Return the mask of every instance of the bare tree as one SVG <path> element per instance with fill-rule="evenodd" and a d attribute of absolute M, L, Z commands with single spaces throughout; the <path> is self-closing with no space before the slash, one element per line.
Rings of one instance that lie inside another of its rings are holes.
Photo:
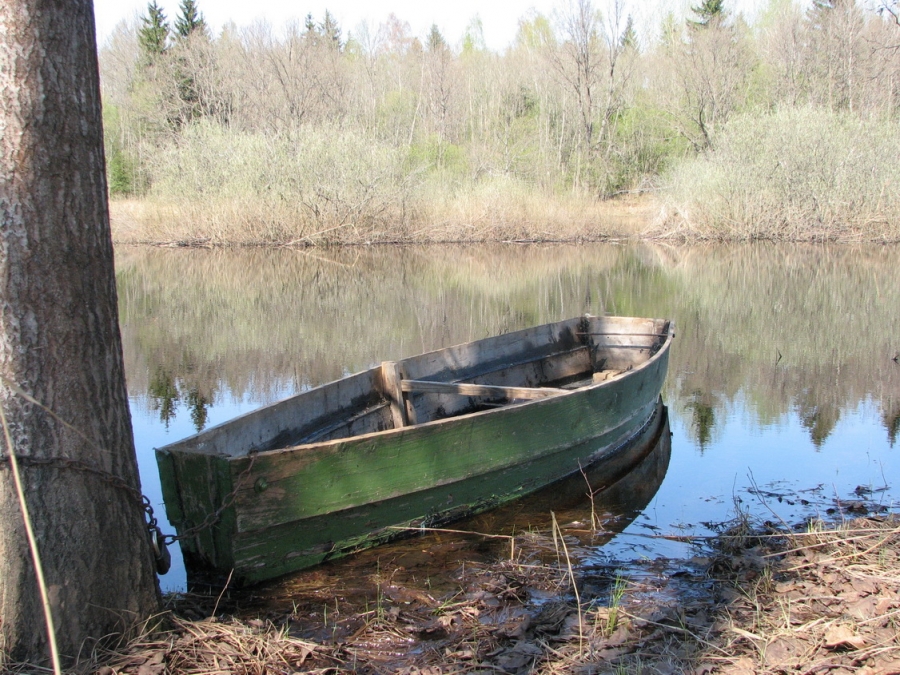
<path fill-rule="evenodd" d="M 580 153 L 588 163 L 601 159 L 605 163 L 608 159 L 612 148 L 610 136 L 614 117 L 621 110 L 625 88 L 631 76 L 630 64 L 623 63 L 623 55 L 635 48 L 625 36 L 630 32 L 630 22 L 625 21 L 622 0 L 614 0 L 605 22 L 590 0 L 573 0 L 566 11 L 558 17 L 560 41 L 547 52 L 554 70 L 575 100 L 580 129 Z"/>
<path fill-rule="evenodd" d="M 8 0 L 0 4 L 0 234 L 0 402 L 12 445 L 3 441 L 0 468 L 0 645 L 7 659 L 37 662 L 46 659 L 48 641 L 41 596 L 18 495 L 24 496 L 42 558 L 47 600 L 57 629 L 56 640 L 63 657 L 75 657 L 87 641 L 118 633 L 157 610 L 158 594 L 148 532 L 144 520 L 122 361 L 111 238 L 109 230 L 93 11 L 90 0 L 48 3 L 37 0 Z M 18 493 L 13 474 L 18 465 L 24 492 Z"/>
<path fill-rule="evenodd" d="M 600 40 L 600 17 L 590 0 L 574 0 L 559 18 L 561 41 L 557 48 L 550 52 L 551 62 L 555 70 L 575 97 L 581 128 L 582 146 L 588 156 L 593 150 L 600 81 L 604 70 Z"/>
<path fill-rule="evenodd" d="M 810 48 L 808 54 L 810 60 L 813 91 L 818 103 L 834 110 L 846 109 L 852 111 L 857 108 L 867 50 L 862 39 L 865 27 L 864 17 L 855 0 L 815 0 L 808 13 Z"/>
<path fill-rule="evenodd" d="M 449 140 L 454 121 L 452 113 L 453 100 L 456 86 L 453 54 L 437 27 L 433 25 L 426 41 L 426 51 L 423 56 L 423 64 L 424 92 L 427 98 L 431 128 L 436 134 L 441 147 L 439 151 L 441 161 L 443 161 L 443 144 Z"/>
<path fill-rule="evenodd" d="M 793 106 L 799 105 L 805 101 L 809 82 L 809 74 L 807 70 L 805 24 L 802 9 L 790 2 L 769 12 L 756 44 L 760 60 L 768 66 L 771 80 L 767 94 L 776 101 Z"/>
<path fill-rule="evenodd" d="M 678 130 L 698 151 L 712 146 L 715 130 L 726 122 L 742 101 L 753 62 L 744 40 L 742 22 L 729 23 L 723 15 L 711 20 L 689 24 L 684 38 L 673 36 L 664 48 L 668 69 L 658 74 L 658 93 L 661 107 L 669 112 L 670 117 Z"/>

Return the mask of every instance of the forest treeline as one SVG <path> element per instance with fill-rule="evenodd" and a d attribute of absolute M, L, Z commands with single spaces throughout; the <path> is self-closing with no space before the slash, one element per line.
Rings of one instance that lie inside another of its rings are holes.
<path fill-rule="evenodd" d="M 786 0 L 770 0 L 750 23 L 724 0 L 703 0 L 685 17 L 667 13 L 640 33 L 624 0 L 595 5 L 589 0 L 572 0 L 547 16 L 533 12 L 521 18 L 515 41 L 501 53 L 487 49 L 478 19 L 453 43 L 434 26 L 426 35 L 413 35 L 408 23 L 393 15 L 380 25 L 362 24 L 347 31 L 328 13 L 276 28 L 262 22 L 211 33 L 195 0 L 183 0 L 171 22 L 153 0 L 139 21 L 121 24 L 100 50 L 109 186 L 114 197 L 114 222 L 120 239 L 206 243 L 295 243 L 602 238 L 616 229 L 603 219 L 609 198 L 649 191 L 660 202 L 654 233 L 693 237 L 791 239 L 900 239 L 900 17 L 898 0 L 865 5 L 852 0 L 815 0 L 809 6 Z"/>

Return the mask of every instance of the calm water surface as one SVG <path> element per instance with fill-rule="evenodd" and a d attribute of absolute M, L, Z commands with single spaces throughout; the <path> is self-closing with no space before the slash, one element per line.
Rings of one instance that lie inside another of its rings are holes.
<path fill-rule="evenodd" d="M 117 249 L 117 278 L 129 391 L 143 485 L 167 531 L 153 449 L 282 397 L 390 359 L 589 312 L 673 318 L 678 326 L 665 393 L 673 434 L 668 469 L 655 495 L 635 513 L 621 514 L 623 531 L 587 554 L 595 560 L 691 555 L 687 546 L 642 534 L 705 534 L 735 513 L 736 504 L 764 518 L 794 522 L 872 489 L 871 498 L 889 507 L 900 494 L 900 363 L 900 290 L 897 248 L 751 245 L 688 247 L 604 244 L 573 246 L 497 246 L 363 249 L 340 251 Z M 161 580 L 166 591 L 184 588 L 184 568 L 176 551 L 173 570 Z M 517 507 L 517 523 L 546 516 L 547 503 L 533 499 L 531 506 Z M 474 529 L 504 528 L 501 518 L 473 523 Z M 357 566 L 377 559 L 363 556 Z"/>

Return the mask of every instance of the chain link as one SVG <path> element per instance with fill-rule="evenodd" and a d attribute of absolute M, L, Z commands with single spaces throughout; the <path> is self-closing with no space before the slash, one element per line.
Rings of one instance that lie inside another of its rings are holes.
<path fill-rule="evenodd" d="M 23 466 L 55 466 L 59 468 L 70 469 L 93 475 L 110 485 L 126 492 L 142 506 L 149 505 L 149 500 L 138 490 L 130 485 L 123 479 L 105 470 L 82 461 L 64 457 L 35 457 L 17 454 L 16 459 Z M 9 462 L 8 457 L 0 456 L 0 463 L 5 464 Z"/>

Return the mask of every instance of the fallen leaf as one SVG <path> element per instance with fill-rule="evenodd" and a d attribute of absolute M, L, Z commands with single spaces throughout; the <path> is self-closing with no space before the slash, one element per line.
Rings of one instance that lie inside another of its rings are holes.
<path fill-rule="evenodd" d="M 882 615 L 884 614 L 893 607 L 896 601 L 893 598 L 879 597 L 875 610 L 877 615 Z"/>
<path fill-rule="evenodd" d="M 458 622 L 458 616 L 454 614 L 446 614 L 438 617 L 437 622 L 441 627 L 446 628 L 450 628 L 454 622 Z"/>
<path fill-rule="evenodd" d="M 506 671 L 517 671 L 529 664 L 533 661 L 533 657 L 521 654 L 514 654 L 510 653 L 497 659 L 497 664 Z"/>
<path fill-rule="evenodd" d="M 839 596 L 845 604 L 851 604 L 859 601 L 862 596 L 857 591 L 849 590 L 850 586 L 846 586 L 840 589 L 835 589 L 835 595 Z"/>
<path fill-rule="evenodd" d="M 598 660 L 612 661 L 624 655 L 628 654 L 630 650 L 625 648 L 609 648 L 596 651 L 594 655 Z"/>
<path fill-rule="evenodd" d="M 785 669 L 799 664 L 801 659 L 802 649 L 801 645 L 795 640 L 787 638 L 777 638 L 767 645 L 765 649 L 765 658 L 766 664 L 777 669 Z"/>
<path fill-rule="evenodd" d="M 685 672 L 689 672 L 691 671 L 686 671 L 676 668 L 676 666 L 670 662 L 663 662 L 665 663 L 656 666 L 656 669 L 659 675 L 680 675 Z"/>
<path fill-rule="evenodd" d="M 737 660 L 721 668 L 720 673 L 723 675 L 755 675 L 756 669 L 754 662 L 747 657 L 739 657 Z"/>
<path fill-rule="evenodd" d="M 873 675 L 896 675 L 900 674 L 900 660 L 894 660 L 880 665 L 876 665 L 873 671 Z"/>
<path fill-rule="evenodd" d="M 831 649 L 835 649 L 843 647 L 850 647 L 856 649 L 862 648 L 865 644 L 865 639 L 860 636 L 854 634 L 849 626 L 842 624 L 830 627 L 826 632 L 825 637 L 825 647 Z"/>
<path fill-rule="evenodd" d="M 850 583 L 855 590 L 862 595 L 872 594 L 877 592 L 878 588 L 873 581 L 866 579 L 853 578 Z"/>
<path fill-rule="evenodd" d="M 453 651 L 446 649 L 445 652 L 445 657 L 453 659 L 453 658 L 462 659 L 471 659 L 475 657 L 474 650 L 468 649 Z"/>
<path fill-rule="evenodd" d="M 870 619 L 877 615 L 877 608 L 878 600 L 876 596 L 870 595 L 851 603 L 847 603 L 846 612 L 850 615 L 860 619 Z"/>
<path fill-rule="evenodd" d="M 137 675 L 159 675 L 164 672 L 166 668 L 165 664 L 160 663 L 158 664 L 144 664 L 139 667 L 137 671 Z"/>
<path fill-rule="evenodd" d="M 513 647 L 511 651 L 528 655 L 537 656 L 543 654 L 543 650 L 541 647 L 534 643 L 526 641 L 520 641 Z"/>

